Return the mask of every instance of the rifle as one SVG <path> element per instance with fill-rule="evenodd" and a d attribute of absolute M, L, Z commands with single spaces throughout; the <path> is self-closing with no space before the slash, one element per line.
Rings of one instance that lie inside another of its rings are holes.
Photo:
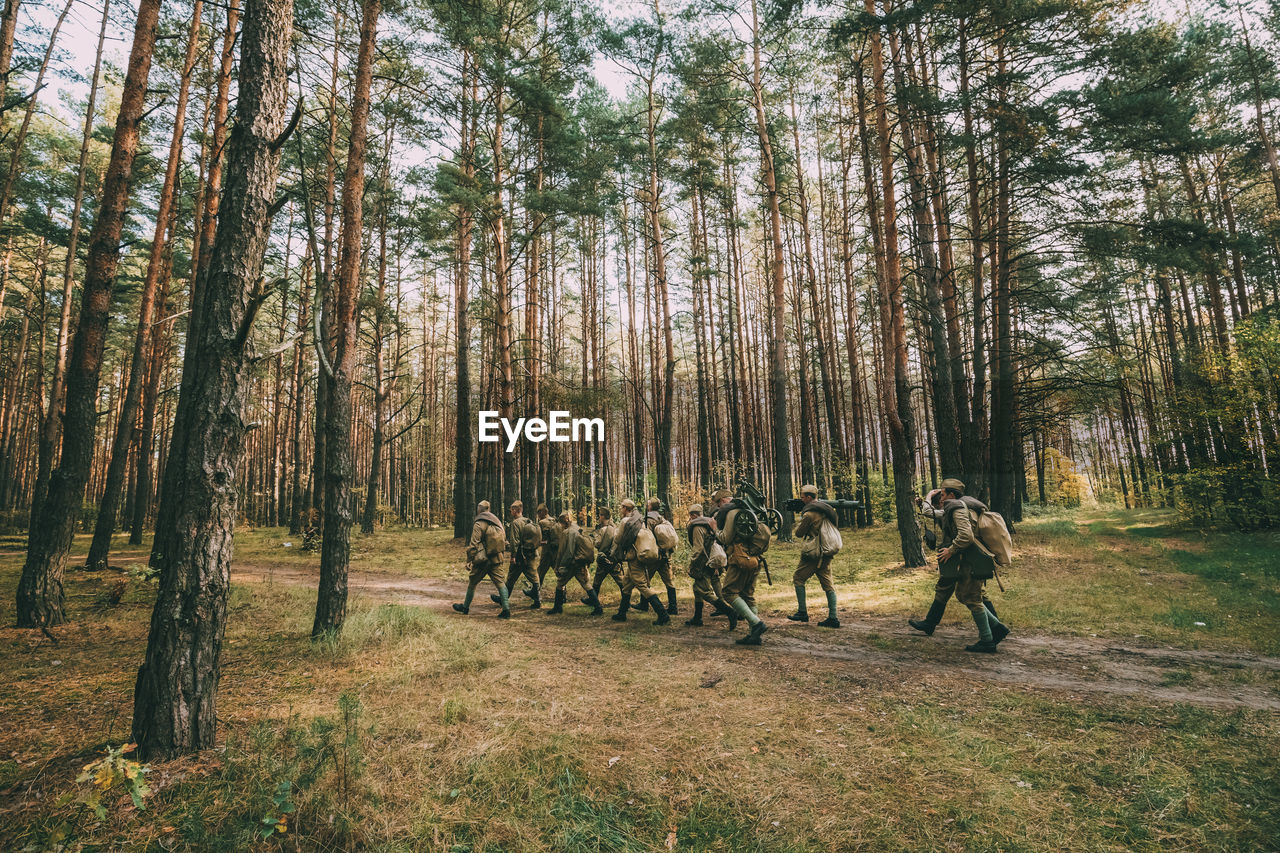
<path fill-rule="evenodd" d="M 768 584 L 772 586 L 772 581 L 768 566 L 767 560 L 763 554 L 758 558 L 761 566 L 764 571 Z"/>

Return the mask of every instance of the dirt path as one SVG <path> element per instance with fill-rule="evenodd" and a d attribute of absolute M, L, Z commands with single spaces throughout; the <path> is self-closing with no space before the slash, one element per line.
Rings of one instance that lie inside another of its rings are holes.
<path fill-rule="evenodd" d="M 792 655 L 909 671 L 924 679 L 935 673 L 1070 694 L 1096 694 L 1223 708 L 1239 708 L 1280 712 L 1280 658 L 1235 653 L 1148 646 L 1116 640 L 1014 633 L 994 656 L 967 655 L 962 648 L 972 635 L 954 627 L 941 627 L 930 639 L 911 630 L 899 619 L 862 613 L 845 620 L 845 627 L 834 632 L 792 623 L 766 612 L 769 631 L 761 651 L 737 648 L 722 619 L 708 619 L 705 629 L 685 629 L 681 613 L 667 637 L 673 643 L 723 647 L 730 652 L 770 656 Z M 354 572 L 349 578 L 350 591 L 373 599 L 423 607 L 452 614 L 451 604 L 462 599 L 461 583 L 369 572 Z M 292 566 L 239 565 L 233 572 L 233 581 L 245 583 L 274 582 L 314 586 L 317 573 Z M 531 632 L 546 613 L 517 607 L 510 629 Z M 577 628 L 585 623 L 576 595 L 561 627 Z M 476 595 L 476 610 L 490 616 L 487 584 Z M 626 626 L 603 620 L 590 621 L 595 630 L 628 631 Z"/>

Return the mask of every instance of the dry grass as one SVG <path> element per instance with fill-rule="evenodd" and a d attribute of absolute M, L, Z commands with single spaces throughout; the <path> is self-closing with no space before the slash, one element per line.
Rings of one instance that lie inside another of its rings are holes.
<path fill-rule="evenodd" d="M 225 750 L 153 769 L 154 789 L 144 813 L 115 807 L 106 822 L 95 826 L 74 802 L 57 802 L 96 750 L 127 737 L 132 682 L 145 639 L 150 589 L 135 580 L 118 607 L 105 602 L 110 577 L 73 573 L 68 580 L 73 620 L 57 646 L 10 627 L 0 630 L 4 690 L 0 694 L 0 834 L 6 849 L 88 845 L 101 849 L 352 849 L 486 851 L 689 850 L 1272 850 L 1280 833 L 1280 792 L 1274 782 L 1280 727 L 1275 715 L 1108 701 L 1084 704 L 1068 696 L 981 684 L 953 670 L 953 653 L 939 647 L 936 668 L 920 671 L 801 658 L 779 662 L 751 649 L 675 644 L 645 620 L 618 626 L 572 613 L 560 620 L 456 618 L 416 608 L 356 599 L 342 639 L 323 645 L 307 640 L 314 592 L 283 583 L 236 586 L 233 593 L 219 712 Z M 1132 583 L 1160 554 L 1146 538 L 1110 526 L 1082 536 L 1079 524 L 1116 519 L 1086 517 L 1029 523 L 1019 535 L 1025 555 L 1004 608 L 1016 624 L 1069 632 L 1165 633 L 1172 641 L 1194 646 L 1198 634 L 1128 607 L 1158 608 L 1158 595 Z M 843 601 L 857 610 L 904 615 L 927 602 L 927 575 L 895 571 L 891 530 L 845 537 L 850 547 L 836 567 Z M 384 532 L 358 543 L 353 568 L 461 580 L 461 565 L 442 533 Z M 278 547 L 278 532 L 256 531 L 241 538 L 239 557 L 260 564 L 316 559 Z M 280 783 L 288 781 L 296 808 L 284 837 L 254 839 Z M 1163 590 L 1171 605 L 1194 607 L 1193 595 L 1236 588 L 1193 569 L 1176 571 L 1188 599 Z M 767 609 L 791 609 L 786 548 L 775 556 L 775 587 L 762 598 Z M 10 625 L 18 560 L 1 558 L 0 620 Z M 1275 639 L 1239 636 L 1234 630 L 1214 636 L 1223 647 L 1258 648 Z M 1040 625 L 1040 596 L 1060 590 L 1051 621 Z M 1060 556 L 1090 554 L 1066 575 Z M 1061 590 L 1068 576 L 1079 592 Z"/>

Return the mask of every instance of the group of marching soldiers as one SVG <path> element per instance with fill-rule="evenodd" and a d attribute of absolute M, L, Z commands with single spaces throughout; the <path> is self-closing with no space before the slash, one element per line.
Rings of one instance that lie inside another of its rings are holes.
<path fill-rule="evenodd" d="M 651 497 L 642 510 L 630 499 L 622 500 L 617 521 L 608 507 L 600 508 L 594 530 L 583 530 L 568 511 L 553 518 L 545 504 L 538 504 L 535 518 L 526 517 L 521 500 L 510 505 L 511 520 L 507 526 L 490 510 L 489 501 L 480 501 L 466 553 L 469 573 L 465 601 L 452 605 L 455 611 L 468 615 L 478 584 L 488 576 L 498 591 L 489 598 L 501 608 L 499 618 L 511 618 L 510 596 L 523 576 L 530 609 L 541 609 L 547 575 L 554 570 L 555 584 L 550 615 L 563 613 L 570 581 L 576 581 L 586 595 L 580 600 L 595 615 L 603 615 L 602 587 L 610 578 L 620 590 L 620 604 L 612 619 L 624 623 L 631 609 L 654 612 L 656 625 L 666 625 L 679 610 L 671 560 L 680 540 L 672 523 L 661 513 L 661 501 Z M 737 644 L 757 646 L 768 629 L 756 610 L 755 585 L 772 538 L 768 524 L 726 489 L 712 494 L 710 515 L 700 504 L 691 505 L 685 530 L 690 556 L 687 572 L 693 582 L 693 611 L 685 626 L 701 627 L 706 608 L 727 619 L 730 632 L 742 621 L 749 627 Z M 792 578 L 799 608 L 787 619 L 807 623 L 806 583 L 815 576 L 826 598 L 827 617 L 817 624 L 826 628 L 840 628 L 830 562 L 843 546 L 836 509 L 818 498 L 818 488 L 808 484 L 801 489 L 802 510 L 794 532 L 802 544 L 799 565 Z M 990 651 L 1008 634 L 982 590 L 984 581 L 974 581 L 946 571 L 948 553 L 943 551 L 934 605 L 924 621 L 911 620 L 912 627 L 931 635 L 951 595 L 974 610 L 982 648 L 966 647 L 972 651 Z M 925 512 L 943 524 L 946 545 L 958 554 L 974 539 L 964 519 L 964 531 L 957 531 L 954 510 L 962 506 L 963 484 L 949 479 L 948 502 L 934 501 Z M 664 583 L 665 603 L 654 585 L 655 576 Z"/>

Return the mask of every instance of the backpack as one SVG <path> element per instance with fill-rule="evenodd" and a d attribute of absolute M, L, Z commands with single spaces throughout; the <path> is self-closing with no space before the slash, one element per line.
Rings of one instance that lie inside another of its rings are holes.
<path fill-rule="evenodd" d="M 707 552 L 706 568 L 713 571 L 720 571 L 726 568 L 727 564 L 727 555 L 724 549 L 719 542 L 712 538 L 710 547 Z"/>
<path fill-rule="evenodd" d="M 532 520 L 522 516 L 521 518 L 513 522 L 511 526 L 516 547 L 525 551 L 534 550 L 541 544 L 542 533 L 537 523 Z"/>
<path fill-rule="evenodd" d="M 490 560 L 496 559 L 506 550 L 506 540 L 504 531 L 500 525 L 485 521 L 485 526 L 483 534 L 483 541 L 486 553 Z"/>
<path fill-rule="evenodd" d="M 652 531 L 648 529 L 647 525 L 641 525 L 636 537 L 634 545 L 637 560 L 644 562 L 656 562 L 661 558 L 657 542 Z"/>
<path fill-rule="evenodd" d="M 590 564 L 595 560 L 596 554 L 596 550 L 595 545 L 590 536 L 581 531 L 578 531 L 575 545 L 574 558 L 579 564 L 584 565 Z"/>
<path fill-rule="evenodd" d="M 1012 539 L 1006 523 L 1001 514 L 990 510 L 980 513 L 975 513 L 971 510 L 971 517 L 976 515 L 973 524 L 976 537 L 994 559 L 997 565 L 1004 567 L 1010 566 L 1012 559 Z"/>
<path fill-rule="evenodd" d="M 654 527 L 652 531 L 657 543 L 657 547 L 665 554 L 669 554 L 675 551 L 679 544 L 678 535 L 674 527 L 669 521 L 665 519 Z"/>
<path fill-rule="evenodd" d="M 744 506 L 740 506 L 734 520 L 734 526 L 735 544 L 740 544 L 748 556 L 755 557 L 762 556 L 768 549 L 771 542 L 771 532 L 766 524 L 761 523 L 753 511 Z"/>

